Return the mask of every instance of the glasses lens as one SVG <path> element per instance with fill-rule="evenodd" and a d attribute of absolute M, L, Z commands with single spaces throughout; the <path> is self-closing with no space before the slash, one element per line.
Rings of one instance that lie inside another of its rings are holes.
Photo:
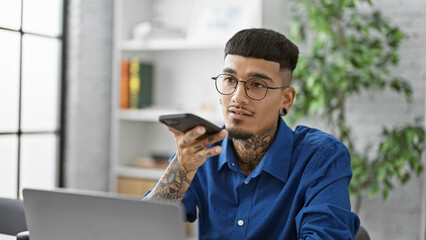
<path fill-rule="evenodd" d="M 248 96 L 253 99 L 259 100 L 264 98 L 266 96 L 268 87 L 265 81 L 260 79 L 251 79 L 246 82 L 246 90 L 247 96 Z"/>
<path fill-rule="evenodd" d="M 228 75 L 219 75 L 216 80 L 216 87 L 219 92 L 219 93 L 227 95 L 230 94 L 232 94 L 234 90 L 237 83 L 238 83 L 236 79 L 232 76 Z"/>

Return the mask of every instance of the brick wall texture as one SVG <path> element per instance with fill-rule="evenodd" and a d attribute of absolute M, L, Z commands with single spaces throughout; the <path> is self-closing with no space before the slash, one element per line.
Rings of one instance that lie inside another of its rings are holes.
<path fill-rule="evenodd" d="M 408 35 L 408 39 L 404 41 L 400 48 L 400 65 L 394 69 L 395 74 L 408 79 L 414 90 L 413 100 L 411 104 L 407 104 L 402 96 L 392 92 L 376 93 L 363 93 L 348 102 L 348 121 L 357 129 L 356 134 L 360 146 L 370 143 L 374 144 L 375 138 L 381 132 L 382 126 L 393 126 L 413 122 L 416 117 L 424 117 L 425 106 L 426 32 L 426 1 L 422 0 L 380 0 L 375 2 L 377 9 L 381 10 L 384 15 L 404 31 Z M 373 240 L 402 239 L 419 239 L 424 240 L 424 220 L 425 216 L 424 203 L 424 176 L 410 180 L 409 184 L 402 186 L 398 186 L 391 192 L 387 201 L 383 202 L 381 197 L 364 199 L 360 214 L 362 223 L 370 233 Z"/>

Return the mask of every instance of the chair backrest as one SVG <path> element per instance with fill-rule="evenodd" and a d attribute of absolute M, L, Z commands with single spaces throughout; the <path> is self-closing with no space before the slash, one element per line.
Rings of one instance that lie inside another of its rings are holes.
<path fill-rule="evenodd" d="M 0 233 L 10 235 L 16 235 L 21 232 L 27 231 L 27 227 L 25 217 L 23 203 L 22 201 L 18 199 L 0 198 Z"/>
<path fill-rule="evenodd" d="M 366 229 L 361 225 L 359 229 L 359 230 L 355 236 L 354 240 L 370 240 L 370 237 Z"/>

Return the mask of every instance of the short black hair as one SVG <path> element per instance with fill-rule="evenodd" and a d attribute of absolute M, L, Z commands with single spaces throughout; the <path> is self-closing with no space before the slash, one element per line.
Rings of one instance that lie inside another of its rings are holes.
<path fill-rule="evenodd" d="M 225 57 L 229 54 L 231 54 L 262 59 L 279 63 L 281 69 L 287 69 L 293 71 L 296 67 L 299 54 L 299 48 L 282 34 L 273 30 L 261 28 L 252 28 L 250 29 L 245 29 L 238 32 L 227 41 L 225 48 Z"/>

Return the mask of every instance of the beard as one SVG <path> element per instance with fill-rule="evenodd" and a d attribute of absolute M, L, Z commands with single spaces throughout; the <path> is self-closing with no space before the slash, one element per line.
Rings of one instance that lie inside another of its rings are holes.
<path fill-rule="evenodd" d="M 254 134 L 250 132 L 246 131 L 230 129 L 227 129 L 228 133 L 228 137 L 233 140 L 240 140 L 245 141 L 254 137 Z"/>
<path fill-rule="evenodd" d="M 254 133 L 247 131 L 237 129 L 233 128 L 226 128 L 226 129 L 228 132 L 228 137 L 231 139 L 236 140 L 240 140 L 244 141 L 254 137 Z M 242 121 L 237 119 L 233 119 L 233 124 L 236 126 L 240 125 L 242 122 Z"/>

